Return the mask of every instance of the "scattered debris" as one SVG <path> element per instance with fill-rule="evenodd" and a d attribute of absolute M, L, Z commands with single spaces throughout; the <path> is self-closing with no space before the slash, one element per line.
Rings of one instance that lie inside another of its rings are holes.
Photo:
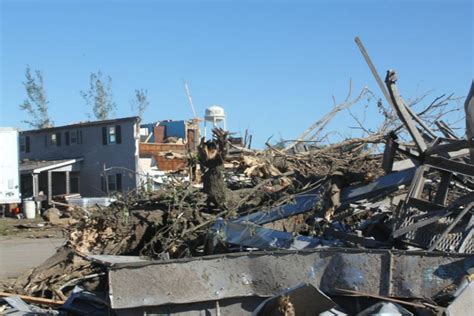
<path fill-rule="evenodd" d="M 156 191 L 146 190 L 119 197 L 111 203 L 97 203 L 94 212 L 81 205 L 75 223 L 68 227 L 67 242 L 53 257 L 9 286 L 11 292 L 66 301 L 61 310 L 105 314 L 111 311 L 118 315 L 202 312 L 213 315 L 241 314 L 266 315 L 364 315 L 383 314 L 406 315 L 454 315 L 472 304 L 472 275 L 468 270 L 474 266 L 474 166 L 470 161 L 471 139 L 460 139 L 440 117 L 426 122 L 426 114 L 450 98 L 435 101 L 418 114 L 402 98 L 397 86 L 397 72 L 389 70 L 383 84 L 360 40 L 355 39 L 391 109 L 379 104 L 386 121 L 379 131 L 325 146 L 315 141 L 323 128 L 336 113 L 354 103 L 349 98 L 312 126 L 298 139 L 283 147 L 269 144 L 261 151 L 248 149 L 242 139 L 230 141 L 229 133 L 219 128 L 213 129 L 213 139 L 202 139 L 194 156 L 189 152 L 164 152 L 162 147 L 155 158 L 188 161 L 189 168 L 169 168 L 189 173 L 186 180 L 164 181 Z M 42 216 L 51 223 L 60 219 L 61 211 L 49 208 Z M 163 144 L 185 147 L 176 139 L 159 140 Z M 74 199 L 57 205 L 70 209 Z M 466 111 L 470 111 L 472 92 L 466 101 Z M 156 136 L 163 134 L 157 126 L 152 126 Z M 467 114 L 467 126 L 473 126 L 472 117 Z M 148 148 L 148 137 L 140 151 Z"/>

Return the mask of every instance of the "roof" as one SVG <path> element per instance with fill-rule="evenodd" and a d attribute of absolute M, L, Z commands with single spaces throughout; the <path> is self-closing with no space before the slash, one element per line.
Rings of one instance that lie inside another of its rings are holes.
<path fill-rule="evenodd" d="M 13 127 L 0 127 L 0 131 L 18 131 L 18 129 Z"/>
<path fill-rule="evenodd" d="M 20 162 L 20 168 L 19 166 L 20 173 L 39 173 L 45 171 L 51 170 L 70 165 L 83 160 L 83 158 L 75 158 L 73 159 L 47 160 L 27 160 Z"/>
<path fill-rule="evenodd" d="M 113 119 L 106 120 L 90 121 L 82 122 L 66 125 L 39 129 L 22 131 L 21 133 L 31 133 L 48 132 L 63 129 L 67 129 L 79 127 L 89 126 L 102 125 L 115 123 L 127 121 L 138 121 L 140 117 L 136 116 L 131 116 L 133 117 L 128 117 Z"/>

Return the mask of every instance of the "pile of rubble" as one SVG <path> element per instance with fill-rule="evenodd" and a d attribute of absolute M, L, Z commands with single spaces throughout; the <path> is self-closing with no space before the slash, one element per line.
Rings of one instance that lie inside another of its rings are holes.
<path fill-rule="evenodd" d="M 51 258 L 10 285 L 8 292 L 22 294 L 25 301 L 34 297 L 51 298 L 53 303 L 32 302 L 41 305 L 55 304 L 61 307 L 41 312 L 48 313 L 67 312 L 80 315 L 191 314 L 231 315 L 238 314 L 269 315 L 461 315 L 473 305 L 474 277 L 474 167 L 470 162 L 471 141 L 460 138 L 441 120 L 434 122 L 438 128 L 436 132 L 406 104 L 397 90 L 395 72 L 389 70 L 382 90 L 401 124 L 393 129 L 323 147 L 307 146 L 300 152 L 297 145 L 278 149 L 270 145 L 263 152 L 242 148 L 231 151 L 227 133 L 219 129 L 213 129 L 214 139 L 201 142 L 197 155 L 201 174 L 194 174 L 189 178 L 202 180 L 202 188 L 187 182 L 166 184 L 159 191 L 129 195 L 84 217 L 69 229 L 66 244 Z M 468 137 L 473 137 L 474 122 L 469 114 L 474 108 L 474 84 L 466 101 Z M 12 311 L 30 307 L 16 297 L 8 302 Z M 375 149 L 377 144 L 385 144 L 383 154 Z M 402 141 L 407 134 L 411 141 Z M 362 46 L 365 58 L 371 63 Z"/>

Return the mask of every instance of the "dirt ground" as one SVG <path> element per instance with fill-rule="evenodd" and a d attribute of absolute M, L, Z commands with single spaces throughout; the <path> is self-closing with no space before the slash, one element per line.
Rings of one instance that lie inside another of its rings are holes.
<path fill-rule="evenodd" d="M 63 227 L 57 225 L 53 225 L 40 219 L 26 219 L 4 218 L 0 218 L 0 236 L 12 236 L 28 238 L 63 238 Z"/>
<path fill-rule="evenodd" d="M 37 266 L 49 258 L 64 241 L 63 228 L 51 225 L 39 219 L 32 220 L 22 219 L 21 220 L 10 218 L 0 218 L 0 281 L 10 278 L 14 278 L 29 269 Z"/>
<path fill-rule="evenodd" d="M 17 277 L 17 276 L 26 271 L 39 265 L 56 252 L 56 249 L 63 244 L 64 240 L 63 238 L 28 238 L 13 236 L 0 236 L 0 280 Z"/>

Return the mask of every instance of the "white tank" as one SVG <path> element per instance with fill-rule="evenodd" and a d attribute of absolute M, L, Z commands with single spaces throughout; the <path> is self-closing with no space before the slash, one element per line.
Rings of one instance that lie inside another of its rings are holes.
<path fill-rule="evenodd" d="M 226 117 L 224 109 L 222 107 L 215 105 L 208 107 L 205 111 L 204 130 L 205 130 L 204 134 L 207 139 L 207 125 L 208 123 L 212 125 L 212 128 L 219 127 L 223 128 L 224 130 L 228 129 L 226 127 Z"/>
<path fill-rule="evenodd" d="M 29 219 L 34 219 L 36 216 L 36 205 L 35 201 L 31 200 L 24 200 L 23 203 L 23 212 L 26 218 Z"/>
<path fill-rule="evenodd" d="M 225 117 L 225 112 L 223 108 L 216 105 L 209 107 L 205 110 L 205 120 L 212 121 L 222 119 L 226 118 Z"/>

